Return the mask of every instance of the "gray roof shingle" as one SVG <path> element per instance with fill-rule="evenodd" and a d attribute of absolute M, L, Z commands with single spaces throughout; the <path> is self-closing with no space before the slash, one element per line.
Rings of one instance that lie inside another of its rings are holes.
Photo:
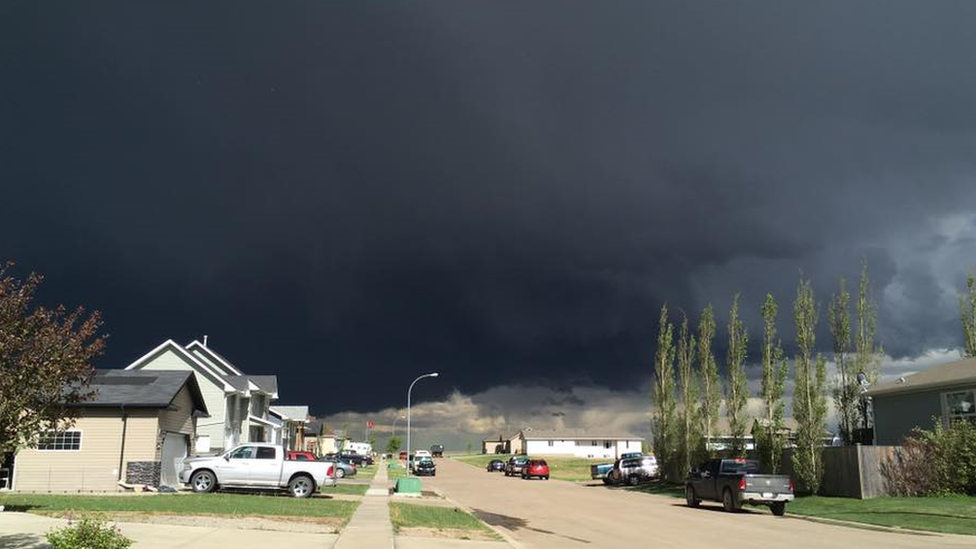
<path fill-rule="evenodd" d="M 194 374 L 189 371 L 131 370 L 105 369 L 96 371 L 90 387 L 95 393 L 94 398 L 76 405 L 82 407 L 107 407 L 120 406 L 161 408 L 168 407 L 176 396 L 184 386 L 189 386 L 196 410 L 204 414 L 208 412 Z"/>

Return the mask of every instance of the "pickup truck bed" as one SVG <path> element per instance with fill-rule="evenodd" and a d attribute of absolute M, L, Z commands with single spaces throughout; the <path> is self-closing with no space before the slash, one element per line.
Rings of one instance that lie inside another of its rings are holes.
<path fill-rule="evenodd" d="M 759 474 L 759 464 L 754 460 L 729 459 L 725 460 L 711 460 L 692 472 L 686 482 L 686 501 L 689 506 L 697 507 L 701 501 L 721 501 L 726 511 L 735 512 L 745 503 L 764 505 L 768 505 L 775 515 L 782 516 L 785 512 L 786 503 L 794 499 L 793 483 L 788 476 Z"/>

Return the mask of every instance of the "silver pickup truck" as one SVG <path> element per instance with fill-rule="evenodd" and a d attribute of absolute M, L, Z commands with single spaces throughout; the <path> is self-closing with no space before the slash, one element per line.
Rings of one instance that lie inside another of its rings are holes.
<path fill-rule="evenodd" d="M 295 498 L 311 497 L 320 486 L 333 486 L 336 482 L 334 477 L 335 467 L 331 462 L 286 460 L 284 449 L 277 445 L 262 443 L 250 443 L 235 447 L 221 455 L 187 458 L 183 460 L 184 466 L 179 476 L 182 483 L 187 484 L 196 492 L 210 492 L 220 488 L 238 488 L 286 490 Z"/>
<path fill-rule="evenodd" d="M 794 499 L 794 486 L 790 477 L 783 475 L 768 475 L 760 474 L 759 462 L 755 460 L 737 459 L 716 459 L 705 462 L 699 468 L 693 469 L 686 482 L 686 500 L 689 507 L 697 507 L 701 501 L 721 501 L 725 510 L 731 512 L 739 510 L 744 503 L 763 505 L 768 505 L 775 516 L 782 516 L 785 512 L 786 503 Z"/>

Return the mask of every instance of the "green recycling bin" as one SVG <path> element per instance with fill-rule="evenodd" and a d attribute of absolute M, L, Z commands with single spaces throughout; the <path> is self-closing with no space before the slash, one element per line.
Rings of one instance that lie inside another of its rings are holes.
<path fill-rule="evenodd" d="M 405 494 L 415 494 L 419 495 L 421 493 L 422 485 L 420 479 L 416 477 L 405 477 L 403 478 L 397 479 L 395 487 L 395 492 Z"/>

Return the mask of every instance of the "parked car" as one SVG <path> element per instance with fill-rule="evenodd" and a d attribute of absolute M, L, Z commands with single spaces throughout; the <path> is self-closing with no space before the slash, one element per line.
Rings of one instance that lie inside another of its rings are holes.
<path fill-rule="evenodd" d="M 356 464 L 358 466 L 369 466 L 373 464 L 374 460 L 372 456 L 368 454 L 360 454 L 354 451 L 344 450 L 339 453 L 339 459 L 346 460 Z"/>
<path fill-rule="evenodd" d="M 399 454 L 399 459 L 402 460 L 406 460 L 407 458 L 407 452 L 405 451 L 400 451 Z"/>
<path fill-rule="evenodd" d="M 286 460 L 284 449 L 277 445 L 262 443 L 251 443 L 237 446 L 218 456 L 194 457 L 183 459 L 183 468 L 179 475 L 181 483 L 188 484 L 195 492 L 206 493 L 221 488 L 254 488 L 278 490 L 285 489 L 293 496 L 299 498 L 310 497 L 320 486 L 334 486 L 333 470 L 335 466 L 332 462 Z"/>
<path fill-rule="evenodd" d="M 505 463 L 501 460 L 497 459 L 493 459 L 488 463 L 486 468 L 488 472 L 500 472 L 498 471 L 505 472 Z"/>
<path fill-rule="evenodd" d="M 775 516 L 782 516 L 785 512 L 786 503 L 794 499 L 794 484 L 790 477 L 783 475 L 761 475 L 759 461 L 742 459 L 718 459 L 708 461 L 692 471 L 686 482 L 686 501 L 689 507 L 698 507 L 701 501 L 721 501 L 725 510 L 731 512 L 739 510 L 744 503 L 768 505 Z"/>
<path fill-rule="evenodd" d="M 529 460 L 527 456 L 513 456 L 507 461 L 505 468 L 505 476 L 516 476 L 521 475 L 523 469 Z"/>
<path fill-rule="evenodd" d="M 432 457 L 431 452 L 430 452 L 426 450 L 416 450 L 413 455 L 417 456 L 418 457 Z"/>
<path fill-rule="evenodd" d="M 606 483 L 609 483 L 608 475 L 612 472 L 617 462 L 616 461 L 592 465 L 591 466 L 591 478 L 594 480 L 602 480 Z M 643 457 L 645 455 L 640 452 L 631 452 L 622 454 L 621 454 L 619 459 L 627 459 Z"/>
<path fill-rule="evenodd" d="M 431 457 L 421 457 L 415 460 L 413 469 L 415 476 L 436 476 L 436 465 Z"/>
<path fill-rule="evenodd" d="M 444 446 L 439 444 L 435 444 L 430 447 L 430 452 L 433 458 L 438 458 L 443 457 Z"/>
<path fill-rule="evenodd" d="M 355 464 L 349 461 L 344 460 L 340 460 L 336 462 L 336 469 L 335 476 L 338 478 L 343 478 L 357 475 L 357 468 Z"/>
<path fill-rule="evenodd" d="M 536 460 L 530 460 L 522 469 L 521 475 L 522 479 L 528 479 L 535 477 L 545 480 L 549 480 L 550 473 L 548 465 L 545 460 L 538 459 Z"/>
<path fill-rule="evenodd" d="M 605 484 L 621 484 L 625 483 L 634 486 L 640 483 L 658 476 L 658 466 L 655 456 L 641 456 L 617 460 L 613 468 L 604 480 Z"/>

